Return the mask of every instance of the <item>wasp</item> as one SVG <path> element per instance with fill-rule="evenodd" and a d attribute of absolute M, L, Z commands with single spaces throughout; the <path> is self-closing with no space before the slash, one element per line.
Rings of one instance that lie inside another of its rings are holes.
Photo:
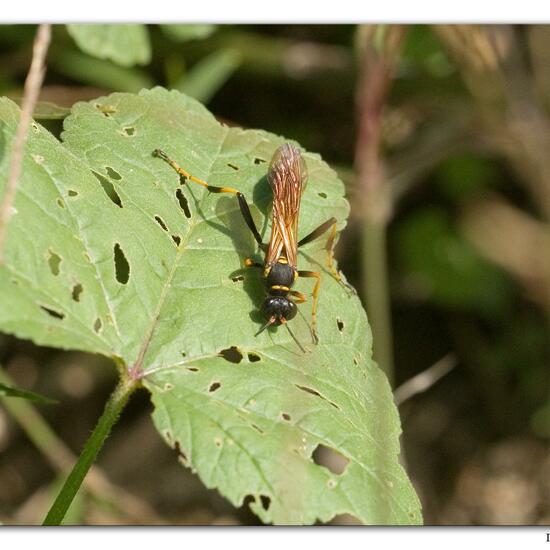
<path fill-rule="evenodd" d="M 269 327 L 285 324 L 291 335 L 301 349 L 305 351 L 286 323 L 297 315 L 297 305 L 306 301 L 306 295 L 291 288 L 299 277 L 316 279 L 312 293 L 312 311 L 311 330 L 313 343 L 318 344 L 316 325 L 317 307 L 321 278 L 319 273 L 315 271 L 297 270 L 297 256 L 298 248 L 316 239 L 331 229 L 325 248 L 328 253 L 328 266 L 334 278 L 341 282 L 341 276 L 334 267 L 333 248 L 336 232 L 337 219 L 332 217 L 323 223 L 302 239 L 298 240 L 298 227 L 301 198 L 307 182 L 307 168 L 303 157 L 298 149 L 289 143 L 285 143 L 276 150 L 271 161 L 267 177 L 273 194 L 271 238 L 265 245 L 254 221 L 248 204 L 243 194 L 235 188 L 213 186 L 189 173 L 181 167 L 162 150 L 156 149 L 152 154 L 164 160 L 183 178 L 205 187 L 211 193 L 233 193 L 237 198 L 242 215 L 260 248 L 266 254 L 263 265 L 247 257 L 244 262 L 245 266 L 261 268 L 267 293 L 261 309 L 267 321 L 257 334 Z"/>

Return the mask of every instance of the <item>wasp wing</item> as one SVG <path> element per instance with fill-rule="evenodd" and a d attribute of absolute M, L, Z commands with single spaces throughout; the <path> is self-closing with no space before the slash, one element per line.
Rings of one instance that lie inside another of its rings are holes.
<path fill-rule="evenodd" d="M 297 262 L 297 242 L 299 213 L 301 197 L 307 178 L 307 172 L 305 162 L 298 149 L 287 143 L 279 147 L 273 156 L 268 174 L 268 179 L 273 192 L 273 216 L 271 236 L 266 256 L 265 265 L 270 266 L 276 263 L 280 256 L 284 255 L 292 267 L 296 268 Z"/>

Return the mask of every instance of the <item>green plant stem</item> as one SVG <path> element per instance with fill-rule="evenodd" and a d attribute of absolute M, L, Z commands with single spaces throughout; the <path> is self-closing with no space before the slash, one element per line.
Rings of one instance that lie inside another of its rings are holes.
<path fill-rule="evenodd" d="M 386 247 L 387 225 L 383 222 L 374 222 L 368 218 L 363 221 L 361 247 L 361 258 L 363 278 L 363 292 L 366 299 L 366 307 L 373 334 L 373 349 L 375 359 L 386 374 L 392 388 L 394 380 L 393 351 L 393 340 L 391 318 L 391 306 L 388 279 L 388 271 Z"/>
<path fill-rule="evenodd" d="M 112 428 L 131 395 L 138 385 L 137 380 L 122 379 L 117 386 L 106 404 L 104 411 L 73 468 L 45 518 L 43 525 L 60 525 L 69 507 L 80 487 L 85 477 L 96 458 Z"/>

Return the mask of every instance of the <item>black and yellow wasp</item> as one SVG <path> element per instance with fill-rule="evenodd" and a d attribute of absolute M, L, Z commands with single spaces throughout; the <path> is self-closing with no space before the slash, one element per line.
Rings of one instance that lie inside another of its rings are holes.
<path fill-rule="evenodd" d="M 325 247 L 328 253 L 328 265 L 333 276 L 340 282 L 341 278 L 333 265 L 333 246 L 336 233 L 336 220 L 333 216 L 299 241 L 298 238 L 298 226 L 301 197 L 307 180 L 307 171 L 305 162 L 299 150 L 289 143 L 285 143 L 276 150 L 271 161 L 268 174 L 268 180 L 273 192 L 273 202 L 271 236 L 268 244 L 264 244 L 253 219 L 247 202 L 242 192 L 230 187 L 216 187 L 188 173 L 159 148 L 153 154 L 167 162 L 180 176 L 204 187 L 213 193 L 230 193 L 236 195 L 244 219 L 260 247 L 265 253 L 264 265 L 259 264 L 248 258 L 244 262 L 247 267 L 262 267 L 267 293 L 261 309 L 266 318 L 267 322 L 258 333 L 270 326 L 284 324 L 295 317 L 297 313 L 297 304 L 306 301 L 305 295 L 291 288 L 299 277 L 314 278 L 311 332 L 314 343 L 318 343 L 316 328 L 317 305 L 320 285 L 320 273 L 313 271 L 297 270 L 297 251 L 299 247 L 316 239 L 328 230 L 332 229 Z M 303 349 L 287 325 L 290 333 L 299 346 Z"/>

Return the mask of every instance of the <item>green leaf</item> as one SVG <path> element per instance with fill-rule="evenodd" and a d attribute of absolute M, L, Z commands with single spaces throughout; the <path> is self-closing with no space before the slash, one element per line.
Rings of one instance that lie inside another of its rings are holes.
<path fill-rule="evenodd" d="M 142 65 L 151 62 L 151 50 L 148 32 L 145 25 L 137 24 L 68 24 L 67 30 L 81 50 L 86 53 L 101 59 L 108 59 L 120 65 L 128 67 L 138 64 Z"/>
<path fill-rule="evenodd" d="M 251 507 L 263 521 L 277 524 L 328 521 L 336 514 L 349 512 L 365 523 L 401 524 L 421 522 L 419 502 L 398 460 L 400 424 L 387 380 L 371 359 L 371 333 L 358 298 L 334 280 L 326 268 L 325 237 L 309 243 L 299 255 L 300 268 L 322 271 L 318 316 L 319 346 L 310 343 L 310 301 L 300 306 L 300 314 L 291 323 L 297 338 L 312 351 L 303 354 L 283 326 L 257 333 L 263 322 L 258 310 L 265 294 L 259 271 L 242 269 L 244 257 L 262 258 L 232 195 L 212 194 L 191 182 L 183 187 L 177 174 L 151 151 L 161 147 L 192 173 L 215 184 L 236 186 L 247 198 L 264 239 L 268 240 L 271 193 L 265 177 L 271 155 L 285 139 L 262 131 L 222 126 L 200 103 L 177 92 L 158 88 L 135 95 L 119 93 L 87 103 L 77 103 L 66 120 L 63 145 L 36 123 L 30 130 L 15 214 L 7 230 L 6 268 L 0 271 L 0 329 L 48 345 L 101 353 L 145 372 L 143 380 L 155 403 L 154 422 L 159 432 L 209 487 L 215 487 L 237 507 L 251 494 Z M 343 227 L 349 208 L 341 181 L 318 155 L 304 152 L 310 178 L 302 200 L 299 235 L 305 235 L 333 215 Z M 1 100 L 0 111 L 5 145 L 0 162 L 0 174 L 5 180 L 10 139 L 16 128 L 19 111 L 11 101 Z M 340 475 L 311 460 L 316 448 L 330 448 L 348 465 Z M 300 277 L 295 288 L 310 294 L 313 281 Z"/>
<path fill-rule="evenodd" d="M 53 404 L 57 402 L 52 399 L 48 398 L 27 390 L 22 389 L 9 385 L 0 382 L 0 396 L 7 397 L 14 397 L 26 399 L 37 403 L 46 404 Z"/>
<path fill-rule="evenodd" d="M 152 85 L 152 80 L 148 73 L 141 69 L 122 67 L 110 61 L 97 59 L 76 50 L 64 49 L 55 49 L 54 53 L 49 60 L 49 66 L 66 76 L 83 83 L 110 89 L 131 92 L 135 92 Z"/>
<path fill-rule="evenodd" d="M 210 100 L 231 76 L 240 65 L 241 59 L 237 51 L 228 49 L 225 49 L 214 52 L 200 61 L 178 82 L 173 87 L 204 103 L 208 103 Z"/>
<path fill-rule="evenodd" d="M 163 24 L 161 28 L 165 35 L 175 41 L 183 42 L 191 40 L 198 40 L 207 38 L 214 33 L 216 29 L 216 25 L 208 24 Z"/>

